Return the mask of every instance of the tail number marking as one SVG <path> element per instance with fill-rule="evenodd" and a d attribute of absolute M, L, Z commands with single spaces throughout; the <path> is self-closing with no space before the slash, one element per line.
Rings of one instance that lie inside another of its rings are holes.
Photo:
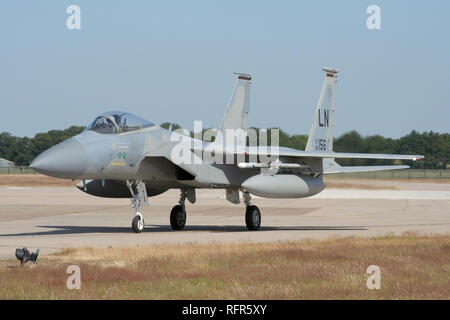
<path fill-rule="evenodd" d="M 316 139 L 316 141 L 315 150 L 320 151 L 326 151 L 327 149 L 327 139 Z"/>

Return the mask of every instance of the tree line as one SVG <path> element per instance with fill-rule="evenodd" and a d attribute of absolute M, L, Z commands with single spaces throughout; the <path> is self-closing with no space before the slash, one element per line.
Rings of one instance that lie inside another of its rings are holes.
<path fill-rule="evenodd" d="M 438 133 L 431 131 L 421 133 L 414 131 L 398 139 L 386 138 L 379 135 L 363 136 L 355 131 L 350 131 L 334 139 L 334 150 L 338 152 L 379 153 L 420 154 L 425 156 L 425 160 L 414 162 L 404 162 L 413 168 L 430 169 L 448 169 L 450 165 L 449 161 L 450 155 L 450 133 Z M 84 130 L 83 126 L 72 126 L 64 130 L 52 130 L 45 133 L 38 133 L 33 138 L 25 137 L 17 137 L 7 132 L 0 133 L 0 158 L 4 158 L 14 162 L 18 166 L 28 166 L 35 157 L 46 149 L 75 135 Z M 297 134 L 291 135 L 279 129 L 279 146 L 304 150 L 309 136 Z M 396 164 L 401 163 L 387 160 L 359 159 L 341 159 L 337 161 L 342 165 L 371 165 Z M 167 122 L 160 125 L 166 129 L 171 126 L 172 131 L 181 127 L 176 124 L 171 125 Z"/>

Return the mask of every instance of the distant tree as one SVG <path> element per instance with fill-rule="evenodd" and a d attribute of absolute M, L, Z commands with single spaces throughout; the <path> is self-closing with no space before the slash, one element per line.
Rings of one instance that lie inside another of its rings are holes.
<path fill-rule="evenodd" d="M 165 122 L 160 125 L 160 127 L 161 127 L 167 130 L 172 126 L 172 131 L 176 130 L 181 128 L 181 126 L 175 123 Z"/>
<path fill-rule="evenodd" d="M 291 136 L 291 140 L 292 142 L 291 147 L 300 150 L 304 150 L 306 147 L 308 136 L 306 135 L 300 135 L 296 134 L 298 135 L 293 135 Z"/>
<path fill-rule="evenodd" d="M 446 169 L 449 163 L 450 153 L 450 136 L 448 133 L 442 134 L 436 133 L 432 131 L 420 133 L 414 130 L 411 133 L 399 139 L 395 152 L 409 154 L 419 154 L 424 155 L 425 159 L 421 161 L 411 162 L 410 166 L 414 168 L 425 168 Z"/>
<path fill-rule="evenodd" d="M 359 133 L 355 131 L 351 131 L 342 135 L 338 138 L 334 140 L 334 145 L 333 149 L 338 152 L 350 152 L 354 153 L 365 152 L 366 148 L 365 141 Z M 362 165 L 366 164 L 365 159 L 338 159 L 337 162 L 342 165 Z"/>
<path fill-rule="evenodd" d="M 268 129 L 267 128 L 267 145 L 271 145 L 272 137 L 272 130 L 279 130 L 279 146 L 281 147 L 296 148 L 294 149 L 304 150 L 307 142 L 308 136 L 306 135 L 290 135 L 281 129 L 276 127 Z M 260 142 L 259 139 L 264 137 L 264 135 L 260 135 L 260 128 L 251 127 L 251 129 L 255 130 L 258 138 L 258 146 Z M 264 145 L 266 142 L 262 141 Z"/>
<path fill-rule="evenodd" d="M 396 141 L 390 138 L 385 138 L 379 135 L 367 136 L 369 137 L 364 138 L 364 151 L 362 152 L 369 153 L 395 153 L 396 148 L 397 144 Z M 365 159 L 365 165 L 387 165 L 393 162 L 389 160 L 385 160 Z"/>

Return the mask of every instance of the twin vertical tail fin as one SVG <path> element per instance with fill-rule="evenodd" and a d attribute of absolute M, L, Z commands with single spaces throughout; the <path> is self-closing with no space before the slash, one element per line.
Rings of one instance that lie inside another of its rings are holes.
<path fill-rule="evenodd" d="M 248 129 L 248 117 L 250 101 L 250 88 L 252 77 L 247 74 L 236 73 L 238 77 L 233 93 L 229 101 L 220 129 L 224 136 L 227 129 L 232 129 L 236 131 L 237 145 L 245 147 L 246 141 L 246 133 Z"/>
<path fill-rule="evenodd" d="M 333 153 L 333 133 L 335 106 L 336 86 L 338 69 L 325 67 L 323 69 L 326 73 L 317 107 L 315 112 L 314 119 L 310 132 L 305 150 L 311 152 L 332 153 L 338 158 L 342 158 L 345 153 Z M 334 158 L 328 157 L 322 157 L 322 173 L 325 174 L 351 172 L 366 172 L 387 170 L 404 169 L 409 167 L 404 165 L 370 166 L 342 166 L 337 163 Z M 406 155 L 393 155 L 383 154 L 379 155 L 363 154 L 350 154 L 352 158 L 356 158 L 367 159 L 371 158 L 386 159 L 403 159 Z M 412 155 L 411 157 L 413 160 L 422 158 L 424 156 L 416 156 Z"/>
<path fill-rule="evenodd" d="M 337 76 L 338 70 L 333 68 L 324 67 L 323 69 L 326 73 L 317 107 L 315 112 L 314 119 L 310 132 L 305 150 L 306 151 L 310 151 L 331 152 L 333 149 L 333 130 L 334 122 L 335 100 Z"/>

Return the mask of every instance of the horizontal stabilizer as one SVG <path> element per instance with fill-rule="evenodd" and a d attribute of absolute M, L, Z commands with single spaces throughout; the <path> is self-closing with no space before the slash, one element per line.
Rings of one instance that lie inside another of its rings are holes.
<path fill-rule="evenodd" d="M 346 173 L 359 172 L 367 172 L 380 171 L 391 170 L 406 169 L 410 168 L 409 166 L 405 165 L 388 165 L 384 166 L 343 166 L 332 168 L 324 169 L 324 174 Z"/>
<path fill-rule="evenodd" d="M 371 166 L 342 166 L 337 163 L 334 159 L 327 158 L 323 160 L 323 173 L 326 174 L 341 173 L 364 172 L 382 171 L 389 170 L 407 169 L 410 167 L 406 165 L 393 165 Z"/>

